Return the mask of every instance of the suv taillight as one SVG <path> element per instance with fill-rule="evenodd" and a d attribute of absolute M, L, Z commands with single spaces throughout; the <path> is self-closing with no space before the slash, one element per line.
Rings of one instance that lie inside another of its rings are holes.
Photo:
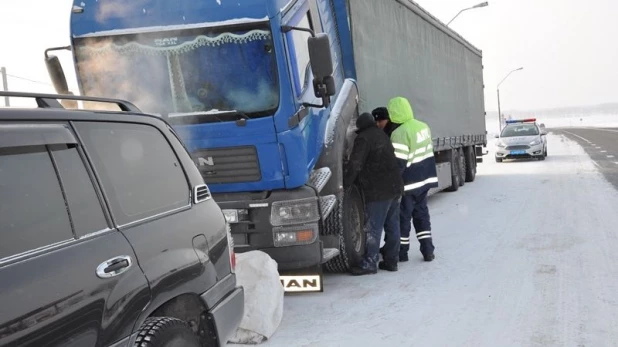
<path fill-rule="evenodd" d="M 235 273 L 236 259 L 234 249 L 234 243 L 233 238 L 231 234 L 231 229 L 229 223 L 226 223 L 226 228 L 228 244 L 228 248 L 230 259 L 230 267 L 231 273 Z"/>

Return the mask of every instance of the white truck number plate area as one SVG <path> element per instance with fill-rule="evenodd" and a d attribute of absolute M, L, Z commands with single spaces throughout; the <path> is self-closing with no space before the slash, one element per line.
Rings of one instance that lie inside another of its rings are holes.
<path fill-rule="evenodd" d="M 323 290 L 322 285 L 322 279 L 321 275 L 301 275 L 297 276 L 280 276 L 280 281 L 284 288 L 284 292 L 320 292 Z"/>

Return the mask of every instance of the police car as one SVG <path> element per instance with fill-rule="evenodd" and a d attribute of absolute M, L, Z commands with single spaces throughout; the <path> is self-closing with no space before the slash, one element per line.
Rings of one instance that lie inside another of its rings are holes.
<path fill-rule="evenodd" d="M 516 159 L 535 158 L 539 160 L 544 160 L 547 156 L 547 149 L 546 130 L 538 125 L 535 118 L 518 120 L 510 120 L 506 121 L 506 125 L 499 135 L 496 135 L 496 144 L 497 148 L 495 156 L 496 162 L 501 162 L 506 159 Z"/>

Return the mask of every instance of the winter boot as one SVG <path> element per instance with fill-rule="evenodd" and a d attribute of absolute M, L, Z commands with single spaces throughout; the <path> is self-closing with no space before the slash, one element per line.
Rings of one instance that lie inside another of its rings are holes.
<path fill-rule="evenodd" d="M 423 256 L 424 260 L 424 261 L 429 262 L 433 261 L 435 259 L 435 255 L 432 253 L 433 254 L 425 255 Z"/>
<path fill-rule="evenodd" d="M 360 267 L 356 266 L 358 267 L 352 267 L 351 270 L 351 274 L 354 276 L 360 276 L 364 275 L 375 274 L 377 273 L 377 269 L 372 269 Z"/>
<path fill-rule="evenodd" d="M 397 264 L 390 263 L 384 262 L 386 261 L 381 261 L 378 265 L 378 266 L 380 270 L 384 270 L 392 272 L 398 271 L 398 268 Z"/>

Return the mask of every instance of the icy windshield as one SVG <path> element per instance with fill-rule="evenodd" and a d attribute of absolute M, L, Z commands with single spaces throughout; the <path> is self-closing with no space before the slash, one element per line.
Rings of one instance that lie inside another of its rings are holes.
<path fill-rule="evenodd" d="M 276 66 L 271 32 L 267 29 L 257 28 L 238 30 L 231 30 L 226 31 L 214 31 L 210 28 L 179 31 L 137 34 L 77 39 L 75 43 L 78 73 L 85 94 L 126 99 L 133 102 L 145 112 L 163 114 L 206 112 L 236 110 L 251 116 L 261 116 L 270 114 L 278 107 L 279 96 Z"/>
<path fill-rule="evenodd" d="M 509 125 L 504 128 L 500 137 L 530 136 L 540 135 L 539 134 L 537 127 L 533 124 L 519 124 L 515 125 Z"/>

